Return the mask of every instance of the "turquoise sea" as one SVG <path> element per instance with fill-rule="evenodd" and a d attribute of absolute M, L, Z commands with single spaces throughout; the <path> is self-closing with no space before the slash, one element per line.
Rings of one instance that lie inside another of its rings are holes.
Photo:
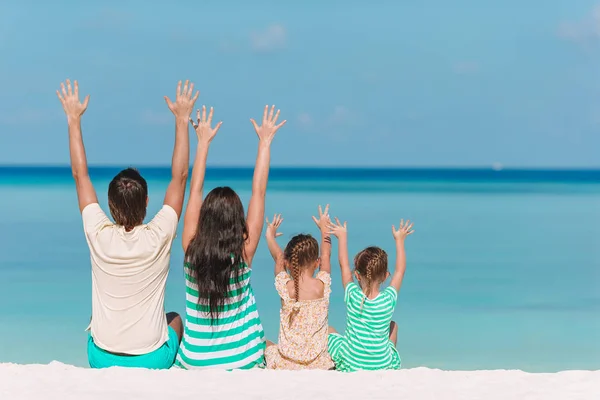
<path fill-rule="evenodd" d="M 415 234 L 407 240 L 408 266 L 395 317 L 399 325 L 398 347 L 405 367 L 423 366 L 455 370 L 490 369 L 522 369 L 528 371 L 554 371 L 570 369 L 600 369 L 600 171 L 555 171 L 406 169 L 397 170 L 351 169 L 272 169 L 267 196 L 267 214 L 283 213 L 282 247 L 289 236 L 301 232 L 318 233 L 311 219 L 319 204 L 331 203 L 331 214 L 348 221 L 350 255 L 371 244 L 382 246 L 394 259 L 394 247 L 390 227 L 404 217 L 415 221 Z M 0 167 L 0 362 L 47 363 L 54 360 L 86 367 L 86 328 L 90 315 L 90 263 L 69 167 Z M 262 240 L 254 264 L 253 286 L 268 339 L 277 340 L 279 301 L 273 285 L 273 263 Z M 207 191 L 219 185 L 231 185 L 248 204 L 252 169 L 214 168 L 207 171 Z M 166 310 L 184 312 L 184 288 L 181 241 L 175 240 L 166 299 Z M 139 168 L 148 181 L 150 194 L 149 217 L 160 208 L 170 173 L 168 168 Z M 342 331 L 345 319 L 339 270 L 334 256 L 333 291 L 329 322 Z M 114 168 L 94 168 L 90 170 L 102 205 L 106 211 L 108 182 L 118 170 Z"/>

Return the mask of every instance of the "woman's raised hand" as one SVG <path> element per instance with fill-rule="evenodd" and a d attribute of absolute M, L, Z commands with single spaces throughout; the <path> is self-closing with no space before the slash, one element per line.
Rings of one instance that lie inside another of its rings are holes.
<path fill-rule="evenodd" d="M 202 106 L 202 114 L 198 108 L 197 112 L 197 117 L 196 122 L 190 117 L 189 119 L 196 132 L 199 141 L 206 143 L 210 143 L 215 136 L 222 124 L 222 122 L 217 123 L 215 127 L 212 129 L 213 108 L 211 107 L 207 118 L 206 110 L 206 106 Z"/>
<path fill-rule="evenodd" d="M 267 217 L 266 222 L 267 226 L 266 235 L 267 238 L 274 238 L 278 237 L 282 235 L 282 233 L 278 232 L 277 231 L 277 230 L 283 221 L 283 219 L 280 214 L 275 214 L 272 221 L 270 223 Z"/>
<path fill-rule="evenodd" d="M 274 115 L 275 106 L 273 105 L 269 113 L 269 106 L 267 105 L 264 110 L 262 124 L 260 127 L 252 117 L 250 120 L 253 125 L 256 132 L 261 142 L 266 144 L 270 144 L 277 130 L 285 124 L 287 120 L 283 120 L 281 123 L 277 124 L 280 112 L 278 109 Z"/>
<path fill-rule="evenodd" d="M 396 241 L 400 240 L 404 240 L 407 236 L 412 234 L 414 232 L 413 227 L 413 223 L 411 223 L 408 219 L 405 223 L 403 219 L 400 222 L 399 229 L 398 227 L 397 231 L 394 225 L 392 225 L 392 230 L 393 236 Z"/>

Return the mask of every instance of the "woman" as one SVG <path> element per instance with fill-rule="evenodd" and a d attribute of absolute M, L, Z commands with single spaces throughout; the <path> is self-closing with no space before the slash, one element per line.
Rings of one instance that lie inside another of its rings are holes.
<path fill-rule="evenodd" d="M 184 219 L 184 229 L 182 239 L 185 256 L 186 290 L 186 314 L 184 334 L 175 365 L 188 369 L 199 368 L 244 369 L 264 366 L 265 339 L 250 282 L 252 261 L 262 233 L 266 190 L 270 159 L 270 146 L 275 133 L 286 121 L 277 124 L 279 109 L 274 116 L 274 105 L 270 111 L 266 105 L 261 126 L 250 119 L 259 138 L 259 146 L 252 186 L 252 194 L 246 219 L 242 203 L 237 195 L 230 187 L 219 187 L 212 190 L 202 203 L 203 187 L 208 149 L 221 124 L 211 127 L 213 112 L 212 107 L 207 119 L 205 106 L 201 117 L 199 109 L 196 124 L 190 119 L 198 135 L 199 147 L 193 169 L 189 200 Z"/>

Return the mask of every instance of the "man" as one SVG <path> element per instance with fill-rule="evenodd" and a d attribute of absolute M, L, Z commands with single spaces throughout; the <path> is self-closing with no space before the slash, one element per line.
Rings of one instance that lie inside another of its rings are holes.
<path fill-rule="evenodd" d="M 129 168 L 120 172 L 109 185 L 108 196 L 109 209 L 115 223 L 110 221 L 99 205 L 96 193 L 89 176 L 81 129 L 81 119 L 88 105 L 89 95 L 80 103 L 78 81 L 67 81 L 57 93 L 67 116 L 71 165 L 86 237 L 90 251 L 92 271 L 92 311 L 91 330 L 88 342 L 88 359 L 92 369 L 116 366 L 161 369 L 168 368 L 173 364 L 183 332 L 181 318 L 175 313 L 164 314 L 164 296 L 169 267 L 171 250 L 183 204 L 189 165 L 189 148 L 188 121 L 199 92 L 192 97 L 194 85 L 186 81 L 182 89 L 179 81 L 175 102 L 165 99 L 176 120 L 176 133 L 172 164 L 172 177 L 166 193 L 163 207 L 148 224 L 144 224 L 148 199 L 147 183 L 137 170 Z"/>

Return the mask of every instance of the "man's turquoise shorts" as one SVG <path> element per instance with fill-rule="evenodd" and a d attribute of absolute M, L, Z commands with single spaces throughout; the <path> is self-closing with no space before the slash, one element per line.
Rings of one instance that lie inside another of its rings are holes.
<path fill-rule="evenodd" d="M 125 367 L 134 368 L 159 369 L 169 369 L 174 363 L 179 347 L 179 339 L 175 330 L 169 326 L 169 338 L 161 347 L 150 353 L 141 355 L 130 356 L 118 355 L 110 353 L 96 346 L 90 333 L 88 340 L 88 360 L 91 368 Z"/>

